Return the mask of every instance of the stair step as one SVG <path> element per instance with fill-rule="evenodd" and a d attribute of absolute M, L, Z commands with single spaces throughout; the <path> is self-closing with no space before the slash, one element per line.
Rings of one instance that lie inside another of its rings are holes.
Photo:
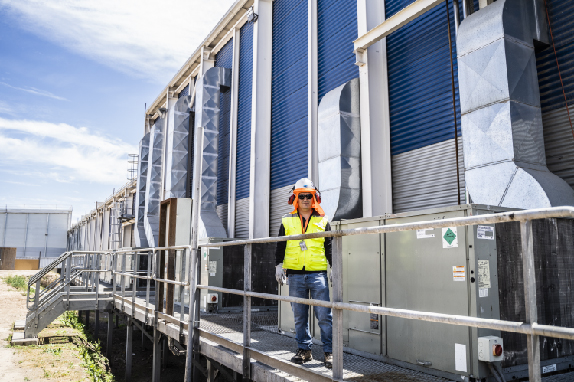
<path fill-rule="evenodd" d="M 38 338 L 25 338 L 23 332 L 14 332 L 12 336 L 11 343 L 11 345 L 23 345 L 21 346 L 30 345 L 38 345 Z"/>
<path fill-rule="evenodd" d="M 20 320 L 15 322 L 14 327 L 15 330 L 22 330 L 24 329 L 26 320 Z"/>

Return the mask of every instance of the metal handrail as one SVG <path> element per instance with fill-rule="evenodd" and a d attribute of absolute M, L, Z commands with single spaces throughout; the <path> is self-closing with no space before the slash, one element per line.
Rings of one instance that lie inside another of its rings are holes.
<path fill-rule="evenodd" d="M 179 285 L 182 298 L 184 289 L 189 292 L 189 307 L 188 338 L 199 336 L 197 313 L 198 302 L 194 313 L 191 308 L 199 297 L 197 290 L 204 289 L 244 296 L 244 347 L 244 365 L 249 366 L 250 310 L 250 298 L 254 297 L 317 306 L 323 306 L 333 309 L 334 334 L 333 339 L 333 379 L 342 379 L 342 325 L 342 311 L 346 310 L 418 320 L 528 334 L 528 348 L 529 374 L 532 381 L 538 381 L 540 377 L 539 358 L 529 350 L 536 348 L 529 343 L 537 344 L 539 336 L 574 339 L 574 329 L 550 325 L 540 325 L 536 323 L 535 286 L 531 220 L 550 218 L 574 218 L 574 207 L 556 207 L 548 208 L 509 212 L 390 225 L 286 236 L 209 243 L 193 245 L 118 250 L 110 251 L 70 251 L 69 255 L 75 257 L 79 254 L 107 254 L 112 256 L 113 264 L 111 271 L 113 282 L 113 296 L 121 298 L 123 308 L 125 300 L 125 278 L 153 280 L 158 283 Z M 526 322 L 515 322 L 401 309 L 361 305 L 342 302 L 342 249 L 341 238 L 347 236 L 388 233 L 424 229 L 503 223 L 506 222 L 521 222 L 525 294 L 527 317 Z M 250 290 L 251 280 L 250 258 L 252 244 L 277 242 L 318 238 L 333 237 L 333 301 L 324 301 L 253 292 Z M 205 248 L 230 246 L 245 245 L 245 290 L 230 289 L 196 284 L 196 272 L 199 246 Z M 160 268 L 158 251 L 184 250 L 187 257 L 186 264 L 189 276 L 187 283 L 158 277 L 156 270 Z M 147 276 L 125 272 L 125 255 L 140 256 L 151 256 L 153 271 L 148 267 Z M 121 276 L 122 282 L 121 295 L 116 294 L 116 276 Z M 180 331 L 184 328 L 182 299 L 180 319 L 173 317 L 180 324 Z M 146 319 L 148 312 L 150 283 L 148 281 L 146 291 Z M 117 270 L 117 257 L 124 259 L 121 272 Z M 153 312 L 158 319 L 158 299 L 156 299 L 156 306 Z M 131 304 L 135 308 L 135 283 Z M 189 370 L 186 364 L 186 376 Z"/>

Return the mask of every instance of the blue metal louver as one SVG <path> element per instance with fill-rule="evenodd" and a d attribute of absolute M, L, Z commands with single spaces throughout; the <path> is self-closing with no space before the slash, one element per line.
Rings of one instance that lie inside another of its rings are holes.
<path fill-rule="evenodd" d="M 445 5 L 442 3 L 387 37 L 388 69 L 391 129 L 391 151 L 394 155 L 420 148 L 454 138 L 454 120 L 452 102 L 451 73 L 449 57 L 448 37 Z M 456 52 L 454 29 L 454 15 L 451 1 L 449 10 L 451 23 L 451 35 L 453 42 L 453 59 L 455 80 L 457 120 L 460 136 L 460 107 L 459 103 Z M 397 0 L 386 0 L 387 18 L 413 1 Z"/>
<path fill-rule="evenodd" d="M 178 95 L 178 99 L 184 96 L 190 95 L 189 94 L 189 83 L 188 85 L 184 87 Z"/>
<path fill-rule="evenodd" d="M 355 64 L 355 58 L 353 41 L 358 38 L 357 19 L 357 9 L 356 0 L 318 0 L 318 94 L 319 100 L 329 91 L 359 76 L 359 69 Z"/>
<path fill-rule="evenodd" d="M 220 103 L 218 149 L 217 176 L 217 205 L 228 204 L 229 165 L 230 143 L 230 118 L 231 92 L 230 88 L 220 92 Z M 233 54 L 233 39 L 222 47 L 220 51 L 216 54 L 215 61 L 215 67 L 232 68 Z"/>
<path fill-rule="evenodd" d="M 249 196 L 250 168 L 251 131 L 252 91 L 253 65 L 253 23 L 247 23 L 240 30 L 239 78 L 237 124 L 236 174 L 236 200 L 242 199 Z"/>
<path fill-rule="evenodd" d="M 307 20 L 308 6 L 306 0 L 274 0 L 273 6 L 272 69 L 272 105 L 271 128 L 271 190 L 277 189 L 293 183 L 299 178 L 308 176 L 308 147 L 307 138 L 308 121 L 307 102 L 308 98 L 307 87 L 307 78 L 308 74 L 307 57 L 308 42 L 307 33 Z"/>

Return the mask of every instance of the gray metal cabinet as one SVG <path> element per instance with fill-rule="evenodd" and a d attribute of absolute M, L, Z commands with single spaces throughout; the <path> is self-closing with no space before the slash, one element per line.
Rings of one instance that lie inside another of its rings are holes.
<path fill-rule="evenodd" d="M 466 247 L 466 229 L 454 227 L 450 229 L 438 229 L 422 231 L 409 231 L 386 234 L 386 302 L 388 307 L 460 315 L 469 315 L 468 276 L 468 265 Z M 470 330 L 466 327 L 387 317 L 387 353 L 389 357 L 457 374 L 468 374 L 470 359 Z M 449 211 L 422 216 L 400 217 L 387 219 L 387 224 L 395 224 L 466 216 L 464 210 Z"/>

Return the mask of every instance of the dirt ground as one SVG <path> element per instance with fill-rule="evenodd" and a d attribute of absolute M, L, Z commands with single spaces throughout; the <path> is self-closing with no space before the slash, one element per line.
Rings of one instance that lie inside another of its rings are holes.
<path fill-rule="evenodd" d="M 3 281 L 4 277 L 17 275 L 30 276 L 36 273 L 35 271 L 0 271 L 0 380 L 4 382 L 21 381 L 60 381 L 64 382 L 89 381 L 88 374 L 81 364 L 78 349 L 69 339 L 79 334 L 73 329 L 65 328 L 57 321 L 40 333 L 40 346 L 22 346 L 10 347 L 8 339 L 12 331 L 14 322 L 25 318 L 27 310 L 26 305 L 26 292 L 19 291 L 8 285 Z"/>
<path fill-rule="evenodd" d="M 39 334 L 39 345 L 10 347 L 8 340 L 13 328 L 14 322 L 26 318 L 26 292 L 18 291 L 4 282 L 3 277 L 16 275 L 31 276 L 37 271 L 0 271 L 0 382 L 23 381 L 51 381 L 72 382 L 93 380 L 83 366 L 78 346 L 73 342 L 73 337 L 79 336 L 78 331 L 64 326 L 57 320 Z M 138 329 L 134 327 L 132 349 L 132 382 L 151 382 L 152 368 L 152 343 Z M 119 315 L 118 326 L 114 322 L 113 339 L 113 347 L 110 359 L 110 365 L 114 380 L 120 382 L 125 380 L 126 318 Z M 184 380 L 185 356 L 175 356 L 168 349 L 161 375 L 162 380 L 169 381 Z M 101 344 L 101 352 L 106 355 L 106 347 L 108 312 L 102 312 L 98 315 L 100 320 L 98 337 Z M 95 336 L 95 312 L 90 313 L 89 331 Z M 80 315 L 81 322 L 85 322 L 85 312 Z M 152 333 L 151 327 L 147 332 Z"/>

